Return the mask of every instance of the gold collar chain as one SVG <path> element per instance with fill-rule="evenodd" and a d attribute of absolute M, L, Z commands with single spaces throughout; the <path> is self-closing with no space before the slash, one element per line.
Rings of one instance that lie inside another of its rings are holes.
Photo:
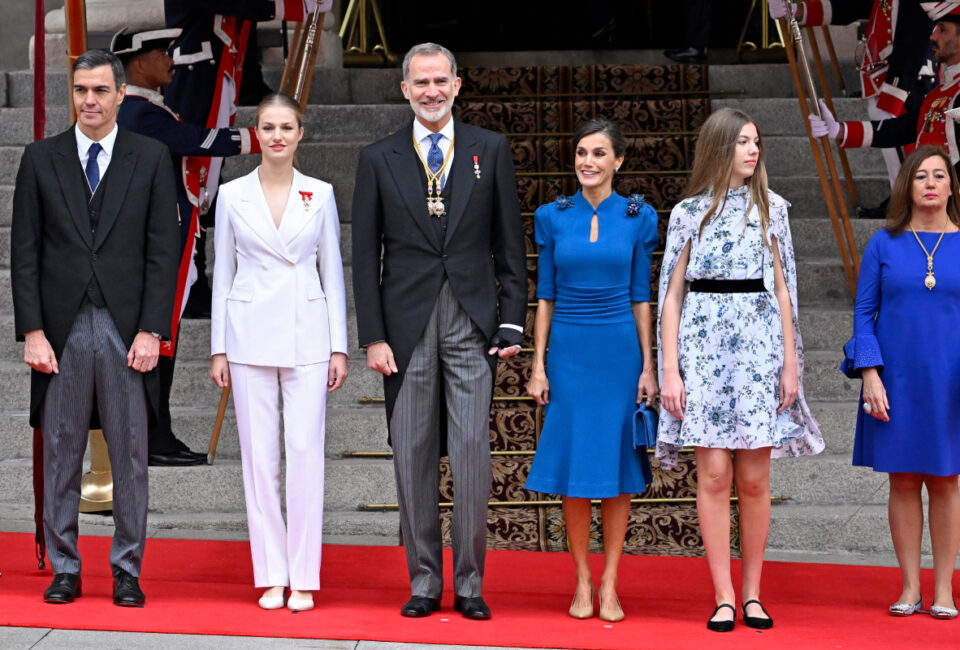
<path fill-rule="evenodd" d="M 936 285 L 936 280 L 934 276 L 933 265 L 933 258 L 947 230 L 949 222 L 949 217 L 945 222 L 944 227 L 932 251 L 928 251 L 922 242 L 917 232 L 911 222 L 910 227 L 918 243 L 925 253 L 927 260 L 927 273 L 924 281 L 924 285 L 928 290 L 932 290 Z"/>

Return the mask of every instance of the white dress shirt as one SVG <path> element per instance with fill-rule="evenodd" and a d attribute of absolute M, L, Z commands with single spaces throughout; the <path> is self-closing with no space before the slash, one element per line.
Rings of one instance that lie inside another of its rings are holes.
<path fill-rule="evenodd" d="M 453 164 L 454 152 L 450 150 L 454 135 L 454 121 L 451 117 L 447 123 L 439 132 L 442 137 L 438 140 L 438 145 L 444 158 L 447 162 L 441 181 L 441 185 L 445 185 L 445 181 L 448 176 Z M 428 162 L 428 153 L 432 145 L 432 141 L 430 136 L 433 132 L 428 129 L 418 120 L 414 118 L 413 125 L 413 135 L 419 147 L 420 153 L 424 162 Z M 446 158 L 449 152 L 449 159 Z"/>
<path fill-rule="evenodd" d="M 99 171 L 99 176 L 102 182 L 112 157 L 112 152 L 118 131 L 118 126 L 114 124 L 113 129 L 98 142 L 102 148 L 98 155 L 97 160 Z M 78 125 L 75 125 L 75 132 L 78 149 L 78 153 L 81 166 L 85 171 L 88 158 L 89 148 L 95 141 L 86 136 L 80 129 Z"/>

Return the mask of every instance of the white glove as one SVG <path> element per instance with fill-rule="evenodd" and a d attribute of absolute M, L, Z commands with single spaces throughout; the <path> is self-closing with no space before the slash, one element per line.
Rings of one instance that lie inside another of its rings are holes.
<path fill-rule="evenodd" d="M 787 2 L 784 0 L 768 0 L 768 6 L 770 17 L 771 19 L 776 20 L 787 17 L 788 12 L 787 9 Z M 795 6 L 794 8 L 794 14 L 795 12 Z"/>
<path fill-rule="evenodd" d="M 817 138 L 826 136 L 834 141 L 839 133 L 840 125 L 826 106 L 822 98 L 819 103 L 821 110 L 822 118 L 818 118 L 815 114 L 808 114 L 812 135 Z"/>

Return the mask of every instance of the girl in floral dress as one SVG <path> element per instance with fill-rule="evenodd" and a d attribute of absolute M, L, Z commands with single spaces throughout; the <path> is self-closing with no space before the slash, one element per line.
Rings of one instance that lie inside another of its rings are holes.
<path fill-rule="evenodd" d="M 764 630 L 774 623 L 760 603 L 760 578 L 770 516 L 769 479 L 770 458 L 818 454 L 825 445 L 802 394 L 803 353 L 797 318 L 796 272 L 785 200 L 768 189 L 762 142 L 753 119 L 739 110 L 722 109 L 711 115 L 700 130 L 687 197 L 672 210 L 659 285 L 658 336 L 661 403 L 657 456 L 665 468 L 676 467 L 678 451 L 685 446 L 694 446 L 698 473 L 697 507 L 704 545 L 714 585 L 717 607 L 706 625 L 713 631 L 732 631 L 736 617 L 735 598 L 730 572 L 730 484 L 736 483 L 740 513 L 742 565 L 742 609 L 746 625 Z"/>

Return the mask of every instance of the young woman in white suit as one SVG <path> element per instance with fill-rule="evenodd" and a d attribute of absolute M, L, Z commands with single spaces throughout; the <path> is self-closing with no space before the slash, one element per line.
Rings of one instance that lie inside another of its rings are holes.
<path fill-rule="evenodd" d="M 297 103 L 286 95 L 274 94 L 261 101 L 256 114 L 256 133 L 262 148 L 262 164 L 251 173 L 222 186 L 217 199 L 212 313 L 211 378 L 219 387 L 233 385 L 255 585 L 267 588 L 258 602 L 265 610 L 282 608 L 287 585 L 292 589 L 286 607 L 297 612 L 313 608 L 313 591 L 319 589 L 323 502 L 325 414 L 326 394 L 341 387 L 347 375 L 347 319 L 342 264 L 339 249 L 339 221 L 331 184 L 303 175 L 294 168 L 294 154 L 303 135 L 302 113 Z M 286 492 L 288 526 L 284 524 L 281 508 L 278 390 L 282 392 L 284 434 L 287 465 Z"/>

